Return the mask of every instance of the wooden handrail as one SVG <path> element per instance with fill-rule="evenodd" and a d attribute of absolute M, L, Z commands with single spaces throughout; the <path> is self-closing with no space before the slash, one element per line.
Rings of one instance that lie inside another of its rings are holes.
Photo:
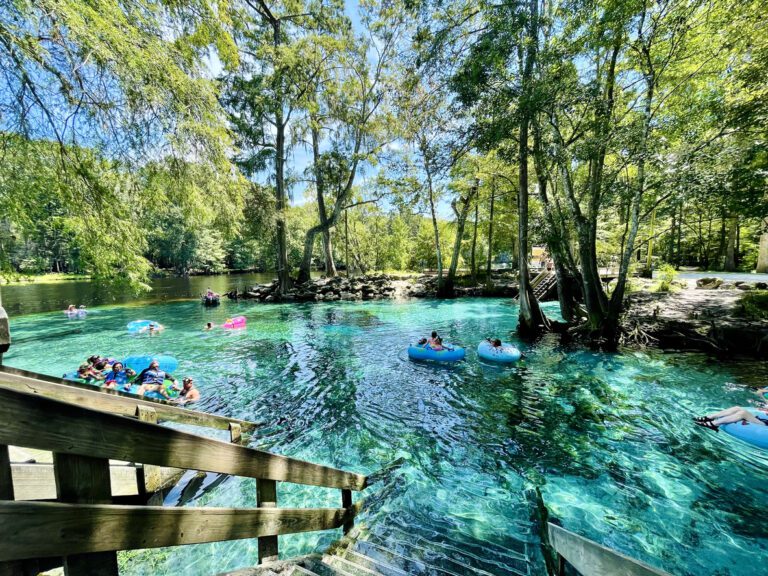
<path fill-rule="evenodd" d="M 132 549 L 140 549 L 270 536 L 276 535 L 338 528 L 342 526 L 350 512 L 343 509 L 298 509 L 276 508 L 239 509 L 225 508 L 172 508 L 166 507 L 14 502 L 0 502 L 0 562 L 30 558 L 63 556 Z"/>
<path fill-rule="evenodd" d="M 70 454 L 221 473 L 262 479 L 361 491 L 366 485 L 366 476 L 191 434 L 122 416 L 118 416 L 35 395 L 0 388 L 0 444 L 42 449 L 64 454 Z"/>
<path fill-rule="evenodd" d="M 39 395 L 102 411 L 130 416 L 135 414 L 137 406 L 151 407 L 158 413 L 158 419 L 210 428 L 228 430 L 230 423 L 239 424 L 243 433 L 251 433 L 257 429 L 260 424 L 252 422 L 206 413 L 178 407 L 161 400 L 146 399 L 111 389 L 100 389 L 90 385 L 74 382 L 0 365 L 0 387 Z"/>
<path fill-rule="evenodd" d="M 583 576 L 671 576 L 667 573 L 659 570 L 606 547 L 554 524 L 548 523 L 549 542 L 559 556 L 570 564 Z M 561 574 L 563 574 L 562 563 L 561 564 Z"/>

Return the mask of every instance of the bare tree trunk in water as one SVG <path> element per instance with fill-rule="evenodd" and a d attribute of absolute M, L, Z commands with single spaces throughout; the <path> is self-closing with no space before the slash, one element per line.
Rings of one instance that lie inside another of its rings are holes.
<path fill-rule="evenodd" d="M 724 271 L 736 271 L 736 253 L 735 249 L 738 226 L 738 216 L 734 215 L 730 215 L 728 219 L 728 230 L 727 237 L 726 254 L 724 266 Z"/>

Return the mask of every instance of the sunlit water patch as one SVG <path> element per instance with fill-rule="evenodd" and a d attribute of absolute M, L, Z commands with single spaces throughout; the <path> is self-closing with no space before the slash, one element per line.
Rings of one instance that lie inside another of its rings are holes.
<path fill-rule="evenodd" d="M 690 417 L 706 410 L 756 401 L 747 385 L 766 381 L 765 363 L 722 365 L 703 356 L 632 352 L 610 355 L 562 346 L 553 336 L 532 345 L 517 342 L 527 357 L 514 368 L 502 368 L 478 362 L 474 347 L 487 335 L 514 341 L 517 308 L 507 300 L 465 299 L 461 300 L 284 305 L 223 304 L 219 309 L 205 309 L 196 302 L 97 308 L 83 320 L 69 320 L 59 312 L 13 318 L 14 345 L 4 359 L 10 365 L 57 376 L 74 369 L 87 355 L 171 354 L 179 359 L 178 375 L 194 376 L 204 396 L 199 409 L 265 423 L 253 446 L 367 474 L 393 462 L 397 464 L 370 490 L 358 524 L 386 543 L 411 538 L 426 543 L 449 539 L 488 557 L 500 575 L 523 553 L 539 563 L 530 488 L 539 486 L 552 513 L 569 529 L 676 574 L 754 575 L 760 572 L 759 559 L 768 555 L 768 455 L 729 437 L 693 427 Z M 250 540 L 122 554 L 121 561 L 125 574 L 185 573 L 210 574 L 256 563 L 256 542 Z M 193 480 L 169 496 L 166 503 L 193 506 L 255 506 L 254 480 L 208 476 Z M 450 367 L 410 362 L 404 352 L 408 343 L 435 329 L 447 340 L 468 347 L 467 361 Z M 339 491 L 281 484 L 278 498 L 283 506 L 339 506 Z M 282 556 L 322 550 L 341 534 L 336 531 L 280 537 Z M 142 317 L 163 323 L 167 330 L 156 336 L 129 336 L 125 324 Z M 238 314 L 247 316 L 246 330 L 203 332 L 206 321 L 218 323 Z"/>

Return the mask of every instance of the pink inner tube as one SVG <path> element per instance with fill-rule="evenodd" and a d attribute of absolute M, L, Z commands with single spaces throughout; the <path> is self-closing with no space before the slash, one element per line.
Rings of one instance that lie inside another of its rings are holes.
<path fill-rule="evenodd" d="M 231 319 L 223 324 L 223 328 L 228 329 L 233 329 L 244 328 L 246 325 L 246 318 L 243 316 L 238 316 Z"/>

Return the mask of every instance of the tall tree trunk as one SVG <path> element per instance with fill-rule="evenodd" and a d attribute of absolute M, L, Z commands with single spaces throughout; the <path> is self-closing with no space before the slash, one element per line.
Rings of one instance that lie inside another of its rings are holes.
<path fill-rule="evenodd" d="M 537 116 L 533 121 L 534 163 L 538 185 L 539 197 L 543 206 L 546 226 L 545 235 L 548 249 L 552 256 L 554 263 L 557 280 L 557 289 L 561 315 L 569 323 L 575 318 L 576 302 L 576 287 L 578 283 L 574 281 L 578 276 L 577 272 L 569 269 L 569 265 L 574 263 L 567 240 L 567 230 L 560 226 L 554 215 L 547 191 L 548 183 L 548 172 L 541 139 L 541 132 Z"/>
<path fill-rule="evenodd" d="M 285 134 L 286 124 L 283 110 L 282 79 L 276 74 L 275 83 L 275 122 L 276 126 L 275 175 L 276 210 L 277 214 L 276 229 L 278 292 L 280 296 L 284 295 L 291 287 L 290 271 L 287 254 L 286 197 L 284 174 L 285 152 Z M 278 50 L 281 43 L 280 20 L 275 18 L 272 22 L 274 47 Z"/>
<path fill-rule="evenodd" d="M 474 185 L 470 190 L 465 197 L 460 197 L 459 202 L 460 206 L 458 210 L 455 205 L 452 206 L 457 218 L 457 226 L 451 260 L 445 284 L 443 288 L 444 292 L 441 296 L 453 296 L 455 279 L 461 248 L 466 220 L 469 213 L 469 209 L 476 194 L 479 185 L 476 179 Z"/>
<path fill-rule="evenodd" d="M 337 275 L 337 271 L 333 255 L 332 241 L 331 236 L 331 227 L 323 231 L 323 245 L 325 261 L 325 275 L 328 277 L 334 277 Z"/>
<path fill-rule="evenodd" d="M 721 224 L 720 228 L 716 261 L 724 268 L 726 259 L 726 224 L 727 216 L 724 209 L 721 214 Z"/>
<path fill-rule="evenodd" d="M 682 253 L 681 249 L 682 237 L 682 225 L 684 216 L 682 202 L 679 205 L 679 215 L 677 233 L 676 246 L 675 266 L 677 270 L 681 266 L 682 260 Z"/>
<path fill-rule="evenodd" d="M 434 191 L 432 177 L 431 160 L 430 155 L 426 141 L 422 139 L 421 145 L 428 190 L 428 197 L 433 228 L 435 247 L 435 251 L 437 258 L 437 293 L 440 294 L 444 291 L 443 285 L 444 281 L 443 276 L 443 269 L 438 222 L 436 213 Z"/>
<path fill-rule="evenodd" d="M 345 259 L 346 275 L 348 279 L 350 276 L 349 247 L 349 239 L 348 216 L 348 209 L 345 209 L 344 214 L 345 241 Z"/>
<path fill-rule="evenodd" d="M 518 213 L 519 297 L 519 309 L 518 333 L 525 337 L 534 337 L 542 330 L 546 321 L 530 286 L 528 266 L 528 203 L 529 185 L 528 154 L 530 122 L 533 115 L 531 94 L 533 73 L 538 45 L 538 0 L 529 0 L 528 8 L 530 17 L 527 33 L 525 53 L 521 78 L 521 87 L 522 91 L 519 127 L 519 140 L 518 155 L 519 159 L 518 176 Z"/>
<path fill-rule="evenodd" d="M 493 178 L 489 203 L 489 215 L 488 238 L 488 247 L 486 269 L 486 276 L 485 280 L 487 285 L 491 287 L 492 281 L 491 271 L 492 263 L 493 232 L 494 216 L 494 207 L 496 187 L 496 180 Z"/>
<path fill-rule="evenodd" d="M 479 198 L 476 199 L 475 206 L 475 210 L 473 231 L 471 251 L 471 261 L 470 265 L 471 269 L 471 276 L 473 285 L 477 283 L 476 248 L 477 244 L 478 220 L 479 206 Z"/>
<path fill-rule="evenodd" d="M 646 63 L 648 67 L 645 73 L 646 86 L 643 113 L 643 130 L 640 143 L 637 176 L 637 180 L 633 197 L 630 227 L 625 250 L 621 260 L 616 286 L 611 296 L 609 314 L 603 329 L 603 336 L 606 342 L 606 347 L 613 348 L 618 345 L 619 331 L 619 318 L 623 306 L 630 260 L 639 227 L 641 203 L 645 191 L 646 163 L 648 151 L 648 142 L 651 131 L 652 109 L 655 87 L 656 76 L 651 62 L 649 49 L 645 48 Z"/>
<path fill-rule="evenodd" d="M 758 257 L 756 269 L 756 273 L 768 273 L 768 218 L 763 220 L 763 231 L 760 236 L 758 253 Z"/>
<path fill-rule="evenodd" d="M 724 265 L 724 271 L 736 271 L 736 250 L 735 250 L 738 225 L 738 216 L 731 214 L 728 219 L 728 227 L 727 240 L 726 253 Z"/>

